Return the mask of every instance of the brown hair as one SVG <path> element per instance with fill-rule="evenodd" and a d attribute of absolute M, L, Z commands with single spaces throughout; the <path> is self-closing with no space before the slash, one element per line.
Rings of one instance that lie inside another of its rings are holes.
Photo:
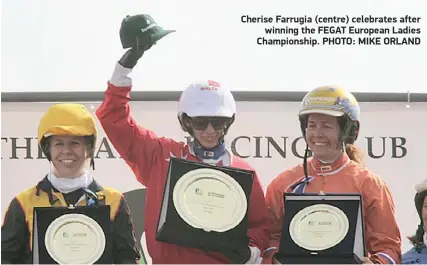
<path fill-rule="evenodd" d="M 88 157 L 93 158 L 94 158 L 95 154 L 95 150 L 96 138 L 92 135 L 90 136 L 84 136 L 84 140 L 88 154 Z"/>
<path fill-rule="evenodd" d="M 87 158 L 91 158 L 93 159 L 95 155 L 95 144 L 96 140 L 95 136 L 91 135 L 93 136 L 84 136 L 84 141 L 87 152 L 88 152 L 87 157 Z M 43 138 L 40 143 L 40 146 L 44 154 L 49 161 L 51 160 L 50 154 L 49 150 L 52 139 L 50 136 L 48 137 L 43 137 Z"/>
<path fill-rule="evenodd" d="M 420 242 L 418 239 L 417 235 L 411 235 L 413 236 L 408 236 L 407 239 L 409 239 L 410 243 L 415 247 L 420 244 L 423 244 L 423 242 Z"/>
<path fill-rule="evenodd" d="M 349 143 L 345 144 L 345 150 L 350 159 L 363 166 L 364 166 L 364 158 L 363 151 L 359 148 L 357 147 L 353 144 L 347 144 Z"/>
<path fill-rule="evenodd" d="M 422 249 L 426 247 L 422 239 L 424 232 L 423 228 L 420 232 L 420 226 L 415 234 L 415 235 L 410 236 L 406 237 L 408 238 L 410 242 L 418 253 L 421 253 Z"/>

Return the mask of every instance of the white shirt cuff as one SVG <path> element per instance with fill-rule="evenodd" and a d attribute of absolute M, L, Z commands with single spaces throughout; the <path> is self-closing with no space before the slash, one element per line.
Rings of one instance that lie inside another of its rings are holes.
<path fill-rule="evenodd" d="M 260 248 L 254 247 L 249 246 L 251 252 L 251 256 L 249 260 L 245 263 L 248 264 L 261 264 L 263 259 L 262 260 Z"/>
<path fill-rule="evenodd" d="M 132 71 L 132 69 L 123 67 L 117 62 L 112 76 L 110 80 L 110 83 L 115 86 L 118 87 L 128 87 L 132 86 L 132 79 L 128 76 Z"/>

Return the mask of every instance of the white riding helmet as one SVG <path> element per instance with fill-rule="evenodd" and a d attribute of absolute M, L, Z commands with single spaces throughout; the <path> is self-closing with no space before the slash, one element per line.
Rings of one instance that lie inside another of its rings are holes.
<path fill-rule="evenodd" d="M 236 106 L 235 101 L 230 89 L 227 87 L 221 86 L 218 82 L 210 80 L 206 80 L 193 83 L 186 88 L 181 95 L 179 103 L 179 115 L 185 114 L 190 117 L 204 116 L 217 117 L 223 117 L 232 118 L 236 113 Z"/>

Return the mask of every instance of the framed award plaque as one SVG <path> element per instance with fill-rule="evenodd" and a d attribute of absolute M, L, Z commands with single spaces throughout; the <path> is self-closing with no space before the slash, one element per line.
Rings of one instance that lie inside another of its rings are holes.
<path fill-rule="evenodd" d="M 33 264 L 113 264 L 111 236 L 112 226 L 110 219 L 110 207 L 107 205 L 96 207 L 77 207 L 73 208 L 61 207 L 34 207 L 34 213 L 33 236 Z"/>
<path fill-rule="evenodd" d="M 275 258 L 282 264 L 361 264 L 361 258 L 365 256 L 364 231 L 364 227 L 361 194 L 328 194 L 322 195 L 302 193 L 304 194 L 285 193 L 284 198 L 284 205 L 285 211 L 280 246 Z"/>
<path fill-rule="evenodd" d="M 254 174 L 254 172 L 250 171 L 213 165 L 171 157 L 158 226 L 156 239 L 164 242 L 215 251 L 247 248 L 249 241 L 247 234 L 248 224 L 247 215 Z"/>

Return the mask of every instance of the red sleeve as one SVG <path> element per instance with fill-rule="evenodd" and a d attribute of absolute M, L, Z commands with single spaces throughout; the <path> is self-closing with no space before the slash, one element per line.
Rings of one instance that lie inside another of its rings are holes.
<path fill-rule="evenodd" d="M 376 263 L 387 264 L 401 264 L 401 238 L 400 233 L 395 216 L 395 212 L 393 199 L 391 193 L 386 185 L 382 180 L 375 176 L 367 178 L 362 188 L 366 212 L 364 213 L 366 230 L 366 242 L 367 248 L 370 254 L 370 259 Z"/>
<path fill-rule="evenodd" d="M 156 166 L 159 155 L 161 155 L 160 140 L 156 134 L 152 131 L 137 125 L 135 120 L 131 114 L 130 102 L 131 79 L 126 76 L 130 73 L 131 69 L 124 68 L 117 64 L 112 78 L 108 83 L 108 87 L 105 93 L 104 100 L 96 112 L 96 114 L 109 140 L 120 155 L 130 167 L 134 173 L 138 181 L 146 187 L 148 183 L 151 169 Z"/>
<path fill-rule="evenodd" d="M 272 181 L 267 188 L 266 195 L 266 203 L 269 214 L 269 218 L 271 223 L 269 227 L 269 247 L 265 254 L 263 264 L 271 264 L 272 262 L 273 255 L 278 252 L 279 248 L 282 229 L 283 218 L 284 214 L 284 203 L 283 190 L 287 185 L 283 176 L 285 174 L 283 172 Z"/>
<path fill-rule="evenodd" d="M 249 213 L 248 221 L 249 219 L 248 235 L 250 239 L 250 246 L 254 246 L 259 248 L 262 253 L 268 246 L 268 232 L 269 224 L 268 211 L 265 203 L 265 199 L 263 190 L 258 178 L 257 174 L 255 174 L 252 189 L 250 200 Z"/>

